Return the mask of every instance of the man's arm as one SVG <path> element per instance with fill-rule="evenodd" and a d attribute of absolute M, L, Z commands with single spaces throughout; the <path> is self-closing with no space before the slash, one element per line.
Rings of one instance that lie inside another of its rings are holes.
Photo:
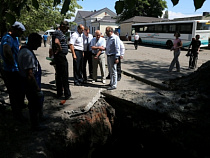
<path fill-rule="evenodd" d="M 14 65 L 14 60 L 11 48 L 9 45 L 5 44 L 4 46 L 3 44 L 3 53 L 5 58 L 5 62 L 9 65 Z"/>
<path fill-rule="evenodd" d="M 73 44 L 70 44 L 70 51 L 71 49 L 73 59 L 76 60 L 77 58 L 76 53 L 75 53 Z"/>
<path fill-rule="evenodd" d="M 41 90 L 38 85 L 35 78 L 33 73 L 33 69 L 31 68 L 24 70 L 26 71 L 27 81 L 28 84 L 30 89 L 34 89 L 38 92 L 42 91 Z"/>

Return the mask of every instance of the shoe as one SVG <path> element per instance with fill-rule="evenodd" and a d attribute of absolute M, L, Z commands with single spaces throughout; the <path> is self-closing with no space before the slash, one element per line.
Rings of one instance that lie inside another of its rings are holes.
<path fill-rule="evenodd" d="M 65 96 L 65 100 L 68 100 L 71 96 L 70 94 L 69 96 Z"/>
<path fill-rule="evenodd" d="M 87 76 L 91 79 L 92 79 L 92 75 Z"/>
<path fill-rule="evenodd" d="M 106 79 L 110 79 L 110 75 L 109 74 L 106 78 Z"/>
<path fill-rule="evenodd" d="M 75 86 L 81 86 L 81 83 L 77 82 L 78 83 L 74 83 Z"/>
<path fill-rule="evenodd" d="M 175 71 L 178 72 L 180 72 L 180 70 Z"/>
<path fill-rule="evenodd" d="M 87 83 L 87 80 L 84 80 L 83 83 Z"/>
<path fill-rule="evenodd" d="M 114 86 L 107 88 L 107 90 L 112 90 L 116 89 L 116 87 L 112 87 Z"/>
<path fill-rule="evenodd" d="M 92 84 L 93 83 L 97 82 L 97 80 L 92 80 Z"/>
<path fill-rule="evenodd" d="M 102 83 L 105 84 L 106 84 L 106 80 L 102 80 Z"/>

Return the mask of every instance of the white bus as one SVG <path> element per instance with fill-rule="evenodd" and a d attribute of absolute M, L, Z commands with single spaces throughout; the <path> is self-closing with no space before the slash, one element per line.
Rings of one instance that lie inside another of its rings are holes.
<path fill-rule="evenodd" d="M 132 41 L 134 41 L 134 36 L 136 32 L 140 35 L 139 43 L 153 44 L 156 45 L 161 45 L 168 46 L 166 47 L 170 48 L 173 46 L 174 34 L 176 31 L 179 31 L 181 35 L 180 39 L 182 40 L 183 46 L 184 47 L 188 47 L 192 39 L 193 38 L 198 34 L 200 35 L 201 47 L 207 47 L 209 43 L 210 33 L 210 21 L 208 20 L 193 20 L 189 21 L 176 21 L 164 22 L 144 23 L 137 23 L 132 25 Z"/>

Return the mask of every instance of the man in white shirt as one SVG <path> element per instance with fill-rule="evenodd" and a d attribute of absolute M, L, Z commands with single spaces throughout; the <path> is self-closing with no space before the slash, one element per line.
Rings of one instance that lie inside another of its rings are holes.
<path fill-rule="evenodd" d="M 139 41 L 139 36 L 137 32 L 136 31 L 134 38 L 135 41 L 134 42 L 135 49 L 137 50 Z"/>
<path fill-rule="evenodd" d="M 92 50 L 90 45 L 91 41 L 93 38 L 92 34 L 89 33 L 89 28 L 87 27 L 85 27 L 83 35 L 84 51 L 83 66 L 83 75 L 84 83 L 88 82 L 87 81 L 87 77 L 86 66 L 88 61 L 89 69 L 89 77 L 92 78 L 93 69 L 92 62 Z"/>
<path fill-rule="evenodd" d="M 104 85 L 106 83 L 105 76 L 105 52 L 104 50 L 106 46 L 106 42 L 104 38 L 100 36 L 102 35 L 101 34 L 99 30 L 96 30 L 95 32 L 95 36 L 97 36 L 93 38 L 91 42 L 92 54 L 93 70 L 93 82 L 97 81 L 97 71 L 98 65 L 100 66 L 101 74 L 101 80 Z"/>
<path fill-rule="evenodd" d="M 83 64 L 83 52 L 84 48 L 83 41 L 83 35 L 84 27 L 81 23 L 77 28 L 77 31 L 73 33 L 70 39 L 69 43 L 70 45 L 70 49 L 72 53 L 73 61 L 74 77 L 74 84 L 77 86 L 81 86 L 83 82 L 82 72 Z"/>

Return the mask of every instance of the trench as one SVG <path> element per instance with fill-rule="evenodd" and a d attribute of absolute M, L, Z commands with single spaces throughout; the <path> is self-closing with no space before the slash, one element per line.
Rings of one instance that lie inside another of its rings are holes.
<path fill-rule="evenodd" d="M 104 92 L 105 97 L 99 99 L 90 110 L 89 112 L 72 120 L 67 119 L 66 126 L 62 127 L 67 131 L 65 134 L 65 139 L 57 134 L 54 134 L 59 138 L 55 141 L 55 135 L 53 138 L 56 143 L 54 145 L 51 141 L 47 148 L 53 153 L 53 157 L 57 157 L 60 156 L 68 158 L 100 158 L 115 158 L 140 157 L 144 158 L 157 157 L 168 158 L 187 157 L 196 158 L 209 157 L 208 148 L 209 143 L 199 139 L 202 138 L 201 133 L 197 132 L 195 128 L 188 122 L 184 124 L 184 115 L 182 118 L 180 111 L 170 107 L 167 109 L 163 106 L 172 102 L 163 97 L 143 96 L 135 92 L 121 92 L 127 99 L 127 95 L 135 95 L 139 98 L 136 101 L 126 100 L 123 97 L 117 96 Z M 160 109 L 147 108 L 151 104 L 153 104 Z M 140 105 L 136 103 L 140 101 Z"/>

